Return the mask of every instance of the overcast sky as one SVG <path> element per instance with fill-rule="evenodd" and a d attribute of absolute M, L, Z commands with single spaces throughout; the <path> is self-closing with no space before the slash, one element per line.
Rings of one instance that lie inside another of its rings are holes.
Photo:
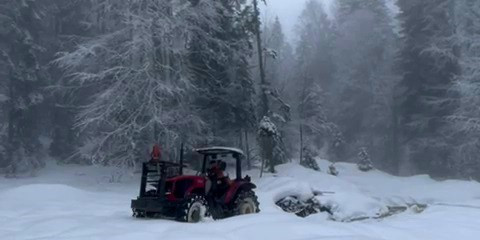
<path fill-rule="evenodd" d="M 288 38 L 291 42 L 295 40 L 295 33 L 294 28 L 301 13 L 303 9 L 305 4 L 309 0 L 267 0 L 267 6 L 265 6 L 263 2 L 259 1 L 261 3 L 260 6 L 262 10 L 262 18 L 266 18 L 273 21 L 277 15 L 280 18 L 284 31 Z M 396 14 L 398 10 L 394 3 L 397 0 L 384 0 L 387 2 L 387 6 Z M 316 0 L 322 2 L 327 6 L 329 6 L 331 2 L 336 0 Z M 265 22 L 265 20 L 262 21 Z"/>
<path fill-rule="evenodd" d="M 295 40 L 294 35 L 295 33 L 294 28 L 301 13 L 303 9 L 305 4 L 309 0 L 267 0 L 267 6 L 261 1 L 262 14 L 262 18 L 266 18 L 273 21 L 277 15 L 280 19 L 285 33 L 288 37 L 290 41 Z M 327 4 L 332 0 L 319 0 L 319 2 L 324 2 Z"/>

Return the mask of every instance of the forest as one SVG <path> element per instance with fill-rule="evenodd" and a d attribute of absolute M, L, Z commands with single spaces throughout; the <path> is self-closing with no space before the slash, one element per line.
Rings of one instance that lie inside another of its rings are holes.
<path fill-rule="evenodd" d="M 297 159 L 303 165 L 313 168 L 310 158 L 319 157 L 335 162 L 367 162 L 377 169 L 399 176 L 427 174 L 435 178 L 480 179 L 480 0 L 397 0 L 394 10 L 382 0 L 335 0 L 330 4 L 317 0 L 307 1 L 295 25 L 293 40 L 289 39 L 278 17 L 264 17 L 260 8 L 273 0 L 1 0 L 0 5 L 0 174 L 10 177 L 29 175 L 44 167 L 47 160 L 53 159 L 60 164 L 100 165 L 134 169 L 148 159 L 153 144 L 160 144 L 165 160 L 178 161 L 181 150 L 211 146 L 227 146 L 241 148 L 246 154 L 247 168 L 262 167 L 267 172 L 275 172 L 277 166 Z"/>

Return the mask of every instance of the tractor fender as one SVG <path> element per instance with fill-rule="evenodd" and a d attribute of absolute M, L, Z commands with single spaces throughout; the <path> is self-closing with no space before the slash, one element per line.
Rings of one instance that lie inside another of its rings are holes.
<path fill-rule="evenodd" d="M 233 182 L 229 190 L 226 195 L 225 199 L 225 203 L 228 204 L 236 197 L 239 192 L 244 191 L 249 191 L 256 188 L 256 185 L 250 182 Z"/>

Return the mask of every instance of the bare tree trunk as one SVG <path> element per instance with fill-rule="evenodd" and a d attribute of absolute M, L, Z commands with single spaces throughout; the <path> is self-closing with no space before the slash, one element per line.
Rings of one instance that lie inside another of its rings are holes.
<path fill-rule="evenodd" d="M 264 177 L 263 176 L 264 167 L 265 163 L 265 158 L 262 153 L 262 159 L 260 171 L 260 178 Z"/>
<path fill-rule="evenodd" d="M 7 174 L 11 174 L 14 176 L 16 173 L 16 165 L 15 161 L 19 159 L 14 158 L 14 152 L 19 146 L 16 137 L 18 138 L 14 125 L 15 119 L 15 104 L 9 104 L 8 115 L 8 127 L 6 159 L 6 166 L 11 168 Z M 9 75 L 8 95 L 11 102 L 14 101 L 15 94 L 13 85 L 14 83 L 12 79 L 14 77 L 13 72 L 13 64 L 7 54 L 7 59 L 10 64 L 9 68 L 9 72 L 8 77 Z"/>
<path fill-rule="evenodd" d="M 270 168 L 270 172 L 274 173 L 273 164 L 272 162 L 267 162 L 267 160 L 272 159 L 273 159 L 273 138 L 269 136 L 265 136 L 259 141 L 262 141 L 261 146 L 263 146 L 262 153 L 262 162 L 260 172 L 260 177 L 262 177 L 266 164 L 268 163 Z"/>
<path fill-rule="evenodd" d="M 250 154 L 249 143 L 248 134 L 248 130 L 246 129 L 244 130 L 245 136 L 245 141 L 246 155 L 247 169 L 250 170 L 251 170 L 251 165 Z"/>
<path fill-rule="evenodd" d="M 392 154 L 393 170 L 396 175 L 400 175 L 400 160 L 399 153 L 400 155 L 399 146 L 399 136 L 398 131 L 399 133 L 398 118 L 397 107 L 395 103 L 393 103 L 392 110 L 392 142 L 391 140 L 392 146 L 391 151 Z M 388 153 L 387 156 L 389 155 Z"/>
<path fill-rule="evenodd" d="M 238 145 L 240 149 L 244 150 L 243 137 L 243 129 L 240 128 L 238 131 Z"/>
<path fill-rule="evenodd" d="M 269 112 L 269 106 L 267 92 L 268 84 L 266 80 L 266 78 L 264 66 L 264 61 L 262 44 L 260 26 L 260 15 L 258 7 L 258 0 L 253 0 L 255 16 L 256 26 L 256 34 L 257 48 L 259 61 L 259 65 L 261 85 L 261 104 L 262 110 L 261 108 L 261 113 L 263 116 L 267 116 Z"/>
<path fill-rule="evenodd" d="M 261 91 L 260 95 L 261 105 L 261 118 L 268 116 L 269 112 L 269 105 L 267 93 L 268 89 L 268 83 L 266 79 L 265 73 L 263 51 L 261 38 L 260 21 L 260 15 L 258 7 L 258 0 L 253 0 L 254 9 L 255 17 L 255 24 L 258 58 L 259 63 L 260 79 L 260 87 Z M 262 161 L 260 173 L 260 177 L 262 177 L 266 159 L 271 164 L 273 160 L 272 158 L 273 154 L 273 148 L 269 147 L 263 147 L 262 152 Z M 260 141 L 268 141 L 267 139 L 263 139 Z M 263 143 L 262 146 L 266 146 Z"/>
<path fill-rule="evenodd" d="M 302 93 L 300 97 L 299 116 L 299 124 L 300 144 L 300 158 L 299 160 L 301 164 L 303 160 L 304 136 L 304 127 L 303 127 L 305 119 L 304 108 L 305 103 L 305 99 L 307 83 L 307 77 L 305 76 L 303 76 L 303 82 Z"/>
<path fill-rule="evenodd" d="M 303 127 L 301 123 L 300 124 L 299 128 L 300 136 L 300 163 L 302 163 L 303 157 Z"/>

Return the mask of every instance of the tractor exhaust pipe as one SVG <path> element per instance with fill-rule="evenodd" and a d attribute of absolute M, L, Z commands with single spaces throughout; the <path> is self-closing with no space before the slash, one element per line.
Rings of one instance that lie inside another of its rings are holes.
<path fill-rule="evenodd" d="M 179 165 L 180 163 L 179 172 L 179 176 L 183 175 L 183 171 L 184 157 L 184 144 L 182 141 L 180 149 L 180 161 Z"/>

